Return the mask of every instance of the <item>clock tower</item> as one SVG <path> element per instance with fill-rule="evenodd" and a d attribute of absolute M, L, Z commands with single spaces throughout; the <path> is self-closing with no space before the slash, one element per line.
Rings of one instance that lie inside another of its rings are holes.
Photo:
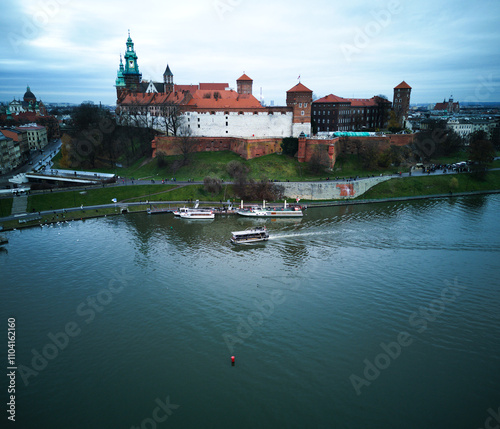
<path fill-rule="evenodd" d="M 126 89 L 134 91 L 137 91 L 142 78 L 142 74 L 139 71 L 137 60 L 137 56 L 134 49 L 134 44 L 130 36 L 130 30 L 126 45 L 127 47 L 124 59 L 125 60 L 124 69 L 122 73 L 125 84 Z"/>

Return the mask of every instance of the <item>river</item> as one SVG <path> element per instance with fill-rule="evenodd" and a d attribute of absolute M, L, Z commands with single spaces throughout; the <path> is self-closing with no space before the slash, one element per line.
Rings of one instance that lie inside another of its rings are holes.
<path fill-rule="evenodd" d="M 302 219 L 268 220 L 221 216 L 212 221 L 187 221 L 168 215 L 131 214 L 8 232 L 9 243 L 0 253 L 0 307 L 6 332 L 8 318 L 15 318 L 16 420 L 21 428 L 384 428 L 481 428 L 495 425 L 500 405 L 500 195 L 308 209 Z M 234 246 L 229 243 L 231 231 L 265 223 L 272 238 L 265 244 Z M 2 395 L 8 390 L 4 379 Z"/>

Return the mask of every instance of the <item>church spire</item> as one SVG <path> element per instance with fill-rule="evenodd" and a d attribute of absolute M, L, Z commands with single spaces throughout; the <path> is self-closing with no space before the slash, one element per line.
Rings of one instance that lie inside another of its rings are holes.
<path fill-rule="evenodd" d="M 164 81 L 165 93 L 173 92 L 174 88 L 173 79 L 173 74 L 170 69 L 168 63 L 165 71 L 163 75 Z"/>

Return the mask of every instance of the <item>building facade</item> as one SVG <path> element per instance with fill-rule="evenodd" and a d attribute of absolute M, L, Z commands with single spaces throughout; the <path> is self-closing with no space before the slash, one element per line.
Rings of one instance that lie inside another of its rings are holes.
<path fill-rule="evenodd" d="M 331 94 L 312 102 L 312 121 L 317 132 L 355 131 L 383 129 L 387 126 L 391 104 L 388 100 L 378 96 L 373 97 L 369 99 L 348 99 Z"/>
<path fill-rule="evenodd" d="M 21 132 L 26 132 L 27 136 L 28 144 L 30 150 L 42 150 L 48 144 L 47 131 L 45 127 L 34 124 L 30 124 L 26 125 L 22 125 L 14 129 Z"/>
<path fill-rule="evenodd" d="M 448 101 L 444 100 L 443 101 L 442 103 L 436 103 L 433 110 L 435 111 L 439 111 L 449 113 L 459 113 L 460 109 L 460 105 L 459 102 L 454 102 L 453 98 L 451 96 Z"/>
<path fill-rule="evenodd" d="M 287 106 L 264 107 L 258 99 L 253 96 L 253 80 L 245 73 L 235 81 L 237 90 L 230 89 L 228 83 L 201 83 L 197 85 L 178 85 L 174 83 L 174 76 L 168 64 L 163 77 L 163 82 L 143 81 L 139 68 L 133 42 L 129 35 L 126 45 L 126 52 L 123 60 L 121 57 L 115 85 L 117 93 L 117 114 L 119 122 L 123 125 L 142 126 L 150 127 L 166 133 L 179 130 L 192 137 L 230 137 L 238 138 L 297 137 L 303 132 L 309 136 L 311 132 L 311 113 L 312 91 L 300 83 L 287 91 Z M 172 128 L 172 122 L 177 122 Z"/>

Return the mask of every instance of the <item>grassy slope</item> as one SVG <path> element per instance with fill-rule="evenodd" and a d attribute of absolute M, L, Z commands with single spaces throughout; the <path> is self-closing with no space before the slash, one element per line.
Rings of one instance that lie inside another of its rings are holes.
<path fill-rule="evenodd" d="M 156 193 L 165 192 L 176 187 L 171 185 L 140 185 L 136 186 L 110 187 L 104 188 L 90 189 L 84 194 L 80 194 L 84 191 L 72 191 L 48 193 L 28 196 L 28 212 L 37 211 L 52 210 L 73 207 L 103 204 L 111 204 L 114 197 L 119 201 L 126 199 L 137 197 L 143 201 L 156 198 Z"/>
<path fill-rule="evenodd" d="M 451 192 L 464 192 L 500 189 L 500 171 L 492 171 L 488 173 L 486 180 L 483 181 L 475 179 L 472 174 L 463 174 L 440 176 L 433 176 L 402 178 L 395 178 L 379 184 L 375 186 L 358 198 L 361 199 L 372 199 L 398 197 L 426 195 L 441 194 L 445 194 Z M 453 178 L 457 179 L 458 185 L 454 186 Z"/>
<path fill-rule="evenodd" d="M 0 198 L 0 217 L 10 216 L 12 210 L 13 198 Z"/>

